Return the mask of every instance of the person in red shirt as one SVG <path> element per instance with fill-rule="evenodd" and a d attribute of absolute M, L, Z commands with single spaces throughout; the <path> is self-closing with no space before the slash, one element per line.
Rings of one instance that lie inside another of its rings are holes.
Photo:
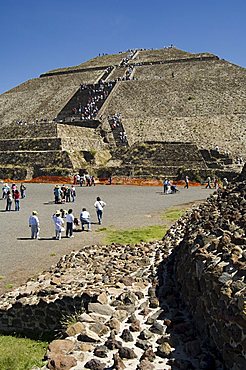
<path fill-rule="evenodd" d="M 18 189 L 17 188 L 14 192 L 15 209 L 15 211 L 19 211 L 20 209 L 20 193 Z"/>

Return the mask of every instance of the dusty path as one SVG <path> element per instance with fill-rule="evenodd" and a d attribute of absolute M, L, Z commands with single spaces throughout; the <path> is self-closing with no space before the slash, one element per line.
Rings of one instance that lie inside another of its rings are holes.
<path fill-rule="evenodd" d="M 5 201 L 0 199 L 0 273 L 1 277 L 0 284 L 0 294 L 12 286 L 18 285 L 25 282 L 29 278 L 38 274 L 47 269 L 58 261 L 61 256 L 89 244 L 99 244 L 103 242 L 103 233 L 96 231 L 101 227 L 96 222 L 96 215 L 93 205 L 98 195 L 108 204 L 105 209 L 102 227 L 120 228 L 124 229 L 149 225 L 162 224 L 160 216 L 167 208 L 205 199 L 212 191 L 199 187 L 195 187 L 188 189 L 182 189 L 175 195 L 163 195 L 162 187 L 116 186 L 99 185 L 91 188 L 83 187 L 77 187 L 77 195 L 75 203 L 56 206 L 53 201 L 53 184 L 27 184 L 27 198 L 21 201 L 21 212 L 5 212 Z M 73 239 L 64 238 L 60 241 L 53 240 L 54 229 L 51 217 L 54 212 L 61 207 L 67 209 L 71 207 L 74 211 L 75 216 L 79 216 L 81 208 L 86 207 L 91 214 L 93 224 L 91 233 L 78 231 Z M 33 209 L 38 211 L 41 227 L 41 240 L 30 240 L 30 231 L 28 225 L 28 219 Z"/>

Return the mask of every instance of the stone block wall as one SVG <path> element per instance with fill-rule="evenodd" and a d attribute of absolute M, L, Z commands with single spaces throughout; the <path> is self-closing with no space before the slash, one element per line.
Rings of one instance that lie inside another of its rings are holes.
<path fill-rule="evenodd" d="M 63 150 L 71 150 L 78 151 L 82 150 L 86 151 L 93 150 L 100 150 L 106 147 L 98 130 L 90 128 L 76 126 L 63 124 L 58 124 L 57 128 L 58 136 L 62 141 L 62 146 Z"/>
<path fill-rule="evenodd" d="M 61 139 L 57 138 L 51 138 L 47 139 L 28 139 L 10 140 L 12 139 L 4 140 L 0 140 L 0 152 L 7 151 L 32 151 L 61 150 Z"/>
<path fill-rule="evenodd" d="M 145 120 L 138 118 L 123 118 L 122 121 L 125 131 L 126 131 L 129 144 L 132 145 L 137 142 L 147 141 L 148 140 L 168 142 L 182 142 L 186 141 L 195 143 L 200 148 L 210 149 L 218 145 L 221 150 L 230 152 L 232 156 L 243 156 L 246 160 L 246 149 L 245 145 L 246 137 L 245 127 L 246 123 L 246 114 L 236 114 L 232 115 L 217 115 L 209 117 L 202 116 L 190 117 L 178 117 L 164 116 L 161 118 L 153 117 Z"/>
<path fill-rule="evenodd" d="M 33 124 L 21 125 L 17 124 L 13 123 L 15 124 L 2 126 L 1 129 L 1 139 L 21 139 L 34 138 L 38 138 L 57 137 L 57 125 L 54 123 L 47 123 Z"/>
<path fill-rule="evenodd" d="M 23 152 L 19 151 L 11 152 L 0 152 L 0 163 L 1 167 L 6 164 L 7 166 L 9 165 L 18 167 L 29 167 L 33 168 L 34 166 L 43 167 L 55 167 L 70 168 L 74 168 L 68 153 L 65 151 L 57 151 L 37 151 Z"/>

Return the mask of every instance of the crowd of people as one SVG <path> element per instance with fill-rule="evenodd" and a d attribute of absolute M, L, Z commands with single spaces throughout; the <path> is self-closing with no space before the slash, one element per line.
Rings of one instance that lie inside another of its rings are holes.
<path fill-rule="evenodd" d="M 58 210 L 52 215 L 52 219 L 54 224 L 55 238 L 57 240 L 62 240 L 62 234 L 64 231 L 67 238 L 74 238 L 74 230 L 81 226 L 81 231 L 85 231 L 85 225 L 87 228 L 87 232 L 91 231 L 91 225 L 92 223 L 90 214 L 84 206 L 80 213 L 79 217 L 75 217 L 71 208 L 67 211 L 63 209 Z M 28 222 L 31 229 L 31 239 L 40 239 L 40 223 L 37 211 L 33 211 L 29 218 Z M 98 223 L 101 226 L 103 214 L 103 210 L 106 204 L 100 197 L 97 197 L 94 205 L 96 212 Z"/>
<path fill-rule="evenodd" d="M 119 140 L 122 144 L 126 144 L 128 143 L 127 136 L 126 132 L 124 131 L 123 126 L 121 122 L 121 117 L 120 113 L 115 113 L 114 115 L 110 116 L 107 117 L 108 121 L 113 132 L 117 132 L 117 133 Z"/>
<path fill-rule="evenodd" d="M 101 106 L 105 100 L 108 96 L 114 85 L 113 81 L 108 82 L 100 82 L 96 84 L 90 85 L 80 84 L 80 92 L 84 92 L 80 103 L 78 100 L 78 104 L 72 108 L 72 115 L 79 115 L 81 120 L 86 120 L 95 119 L 96 116 Z M 86 103 L 82 102 L 82 99 L 85 93 L 89 96 Z"/>
<path fill-rule="evenodd" d="M 76 193 L 75 187 L 73 184 L 72 186 L 62 185 L 63 186 L 56 185 L 54 189 L 54 198 L 55 204 L 63 203 L 74 202 L 75 201 Z"/>
<path fill-rule="evenodd" d="M 90 175 L 87 173 L 85 173 L 81 175 L 79 174 L 75 174 L 74 177 L 74 185 L 80 185 L 82 188 L 83 184 L 85 186 L 95 186 L 96 184 L 95 176 L 94 175 Z"/>
<path fill-rule="evenodd" d="M 20 208 L 20 199 L 22 199 L 26 197 L 26 187 L 22 182 L 18 190 L 18 186 L 14 183 L 10 186 L 9 187 L 8 183 L 4 183 L 2 189 L 2 199 L 6 200 L 6 206 L 5 210 L 7 211 L 11 211 L 12 210 L 12 206 L 14 203 L 14 210 L 19 212 Z"/>

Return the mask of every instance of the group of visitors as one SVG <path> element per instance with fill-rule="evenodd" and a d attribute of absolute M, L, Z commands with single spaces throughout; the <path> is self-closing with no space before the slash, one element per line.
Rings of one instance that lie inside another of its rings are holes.
<path fill-rule="evenodd" d="M 75 115 L 79 115 L 81 120 L 86 120 L 95 119 L 96 116 L 103 103 L 109 94 L 112 89 L 114 85 L 114 81 L 106 82 L 102 82 L 102 81 L 97 84 L 89 85 L 84 85 L 84 84 L 80 86 L 80 91 L 83 92 L 80 100 L 77 106 L 72 108 L 72 113 Z M 87 100 L 85 104 L 84 100 L 87 93 Z"/>
<path fill-rule="evenodd" d="M 121 144 L 128 144 L 127 135 L 123 128 L 121 121 L 121 117 L 120 113 L 115 113 L 114 115 L 110 116 L 107 117 L 109 123 L 112 130 L 113 132 L 114 130 L 114 136 L 117 131 L 117 135 L 119 135 L 119 140 Z"/>
<path fill-rule="evenodd" d="M 115 113 L 114 115 L 110 116 L 107 117 L 112 130 L 118 127 L 120 127 L 121 123 L 121 117 L 120 113 Z"/>
<path fill-rule="evenodd" d="M 82 187 L 83 185 L 88 186 L 95 186 L 96 184 L 95 177 L 94 175 L 90 175 L 87 173 L 82 174 L 84 175 L 76 174 L 74 176 L 74 185 L 80 185 Z"/>
<path fill-rule="evenodd" d="M 74 228 L 79 226 L 79 221 L 81 224 L 81 230 L 84 231 L 87 226 L 87 231 L 91 231 L 91 218 L 90 214 L 87 209 L 83 207 L 80 214 L 79 218 L 75 217 L 71 208 L 67 212 L 62 209 L 58 210 L 52 215 L 52 219 L 54 223 L 55 231 L 55 240 L 61 240 L 62 236 L 62 232 L 66 231 L 66 238 L 73 238 L 74 236 L 73 234 Z M 40 222 L 38 216 L 38 212 L 34 210 L 29 218 L 29 226 L 31 229 L 31 239 L 40 239 Z M 102 222 L 103 210 L 106 204 L 100 197 L 97 197 L 94 206 L 96 210 L 98 223 L 100 226 Z"/>
<path fill-rule="evenodd" d="M 61 185 L 63 186 L 56 185 L 53 191 L 54 195 L 55 204 L 71 202 L 75 202 L 76 192 L 74 185 L 70 186 L 70 187 L 66 185 Z"/>
<path fill-rule="evenodd" d="M 178 190 L 176 185 L 172 183 L 169 179 L 165 178 L 163 182 L 163 188 L 164 194 L 175 194 Z"/>
<path fill-rule="evenodd" d="M 225 177 L 224 177 L 221 182 L 217 177 L 214 177 L 212 180 L 210 176 L 208 176 L 206 182 L 206 186 L 204 187 L 210 189 L 215 188 L 213 189 L 218 190 L 220 188 L 226 189 L 229 183 L 227 178 Z"/>
<path fill-rule="evenodd" d="M 7 211 L 11 211 L 13 202 L 14 202 L 15 207 L 14 209 L 15 211 L 19 211 L 20 209 L 20 199 L 22 199 L 26 197 L 26 187 L 22 182 L 19 190 L 15 183 L 12 184 L 11 187 L 6 183 L 5 183 L 2 188 L 2 199 L 5 199 L 6 201 L 6 206 L 5 210 Z"/>

